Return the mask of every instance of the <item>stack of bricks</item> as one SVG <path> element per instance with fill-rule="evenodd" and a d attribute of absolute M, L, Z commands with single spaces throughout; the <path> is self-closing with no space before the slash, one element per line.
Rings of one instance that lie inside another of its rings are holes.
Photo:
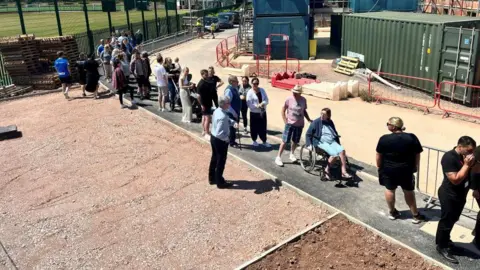
<path fill-rule="evenodd" d="M 30 85 L 37 89 L 47 90 L 52 89 L 56 89 L 61 85 L 53 66 L 58 51 L 63 51 L 65 56 L 70 62 L 73 80 L 75 81 L 77 77 L 77 72 L 74 67 L 79 55 L 78 47 L 73 36 L 45 38 L 36 39 L 33 35 L 24 35 L 13 38 L 4 38 L 0 39 L 0 49 L 5 61 L 5 67 L 13 81 L 17 85 Z"/>

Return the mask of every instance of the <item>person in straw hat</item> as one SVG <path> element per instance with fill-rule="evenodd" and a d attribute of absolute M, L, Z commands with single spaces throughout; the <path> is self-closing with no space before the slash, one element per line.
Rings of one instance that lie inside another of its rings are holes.
<path fill-rule="evenodd" d="M 425 220 L 425 216 L 419 213 L 416 205 L 416 201 L 414 191 L 415 187 L 414 180 L 414 173 L 418 171 L 420 159 L 420 155 L 423 149 L 417 137 L 413 134 L 404 132 L 405 128 L 402 119 L 398 117 L 391 117 L 387 123 L 387 128 L 392 133 L 382 136 L 379 140 L 376 150 L 376 161 L 378 169 L 380 185 L 385 186 L 385 197 L 389 210 L 389 219 L 394 220 L 400 217 L 400 213 L 395 207 L 395 191 L 399 185 L 404 192 L 405 200 L 411 211 L 413 216 L 412 223 L 417 224 Z"/>
<path fill-rule="evenodd" d="M 307 102 L 305 98 L 301 96 L 302 92 L 302 86 L 296 85 L 291 91 L 292 95 L 287 98 L 283 107 L 282 108 L 282 117 L 285 124 L 285 128 L 282 136 L 282 140 L 277 157 L 275 159 L 275 163 L 279 166 L 284 166 L 281 156 L 285 148 L 287 143 L 291 143 L 290 161 L 296 163 L 297 159 L 294 154 L 296 148 L 300 140 L 305 123 L 304 118 L 306 118 L 308 122 L 312 122 L 307 112 Z"/>

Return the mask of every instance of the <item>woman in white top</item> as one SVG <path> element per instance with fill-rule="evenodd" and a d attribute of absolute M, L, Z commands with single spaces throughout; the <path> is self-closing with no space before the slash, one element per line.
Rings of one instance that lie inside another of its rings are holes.
<path fill-rule="evenodd" d="M 192 90 L 193 84 L 189 81 L 191 81 L 191 76 L 189 73 L 189 68 L 185 67 L 182 74 L 180 78 L 180 95 L 182 107 L 183 116 L 182 118 L 182 122 L 189 123 L 192 121 L 192 104 L 190 98 L 191 88 Z"/>
<path fill-rule="evenodd" d="M 267 120 L 266 107 L 269 101 L 266 93 L 264 89 L 259 87 L 259 79 L 254 77 L 251 81 L 252 83 L 252 87 L 247 93 L 247 104 L 250 111 L 250 128 L 251 138 L 253 142 L 253 146 L 258 146 L 257 137 L 260 137 L 265 147 L 271 147 L 271 145 L 267 143 Z"/>

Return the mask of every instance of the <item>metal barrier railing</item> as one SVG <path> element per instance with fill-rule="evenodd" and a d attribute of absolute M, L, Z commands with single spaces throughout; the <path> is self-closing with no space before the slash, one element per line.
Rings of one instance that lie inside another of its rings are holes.
<path fill-rule="evenodd" d="M 13 82 L 6 69 L 4 63 L 4 59 L 1 53 L 0 54 L 0 87 L 5 86 L 7 86 L 13 84 Z"/>
<path fill-rule="evenodd" d="M 416 191 L 425 196 L 425 208 L 429 208 L 433 206 L 439 206 L 438 197 L 438 190 L 444 178 L 441 162 L 442 157 L 448 151 L 427 146 L 423 146 L 424 151 L 421 155 L 420 164 L 417 174 L 416 181 Z M 464 210 L 463 215 L 472 218 L 476 218 L 476 214 L 479 210 L 478 205 L 470 193 L 467 198 L 467 202 Z"/>
<path fill-rule="evenodd" d="M 376 87 L 373 86 L 373 74 L 370 74 L 368 78 L 368 92 L 370 96 L 374 98 L 377 103 L 384 101 L 390 101 L 390 102 L 402 104 L 423 109 L 424 113 L 428 113 L 430 109 L 434 108 L 437 104 L 437 92 L 438 87 L 436 81 L 429 79 L 404 75 L 380 72 L 374 73 L 387 79 L 401 83 L 413 85 L 418 84 L 423 84 L 429 93 L 425 94 L 416 90 L 401 90 L 387 89 L 387 86 L 379 85 Z"/>
<path fill-rule="evenodd" d="M 146 42 L 141 45 L 142 49 L 140 50 L 145 51 L 146 51 L 150 53 L 153 53 L 158 50 L 164 49 L 169 46 L 173 46 L 178 44 L 179 42 L 183 42 L 196 38 L 196 35 L 192 34 L 190 31 L 186 30 L 174 34 L 163 37 L 150 40 Z"/>
<path fill-rule="evenodd" d="M 469 118 L 480 119 L 480 86 L 470 85 L 466 84 L 444 81 L 440 83 L 438 91 L 440 95 L 438 101 L 438 106 L 444 113 L 444 118 L 451 114 L 455 114 L 467 117 Z M 442 100 L 442 97 L 445 97 L 448 96 L 448 100 Z"/>

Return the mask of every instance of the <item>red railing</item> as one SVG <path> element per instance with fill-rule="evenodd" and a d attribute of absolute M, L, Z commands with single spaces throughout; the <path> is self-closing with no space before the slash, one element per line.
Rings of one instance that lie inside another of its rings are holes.
<path fill-rule="evenodd" d="M 469 118 L 480 119 L 480 86 L 470 85 L 466 84 L 444 81 L 440 83 L 438 90 L 438 106 L 444 113 L 443 117 L 447 117 L 451 114 L 455 114 Z"/>
<path fill-rule="evenodd" d="M 373 97 L 377 103 L 384 101 L 388 101 L 418 108 L 423 109 L 424 113 L 428 113 L 430 109 L 434 108 L 437 104 L 438 87 L 436 82 L 434 80 L 411 76 L 381 72 L 374 73 L 390 81 L 395 81 L 403 84 L 414 85 L 423 84 L 426 90 L 426 94 L 416 90 L 406 89 L 393 89 L 390 87 L 379 83 L 374 86 L 373 78 L 373 74 L 370 74 L 368 78 L 368 90 L 369 96 Z"/>
<path fill-rule="evenodd" d="M 270 41 L 272 37 L 282 37 L 282 40 L 286 42 L 285 61 L 285 67 L 281 67 L 280 69 L 276 69 L 272 70 L 270 62 L 271 58 L 271 45 L 267 43 L 267 52 L 265 55 L 261 55 L 251 54 L 247 53 L 237 54 L 237 56 L 242 55 L 251 55 L 255 61 L 255 74 L 260 77 L 265 77 L 269 78 L 273 72 L 286 72 L 290 71 L 299 72 L 300 70 L 300 63 L 299 59 L 293 58 L 288 58 L 288 46 L 289 36 L 282 34 L 270 34 L 268 38 Z M 216 48 L 216 56 L 217 64 L 223 67 L 233 67 L 240 68 L 233 63 L 233 57 L 236 53 L 238 45 L 238 35 L 234 35 L 224 39 L 220 41 Z M 294 60 L 294 64 L 289 66 L 289 61 L 290 63 Z"/>

